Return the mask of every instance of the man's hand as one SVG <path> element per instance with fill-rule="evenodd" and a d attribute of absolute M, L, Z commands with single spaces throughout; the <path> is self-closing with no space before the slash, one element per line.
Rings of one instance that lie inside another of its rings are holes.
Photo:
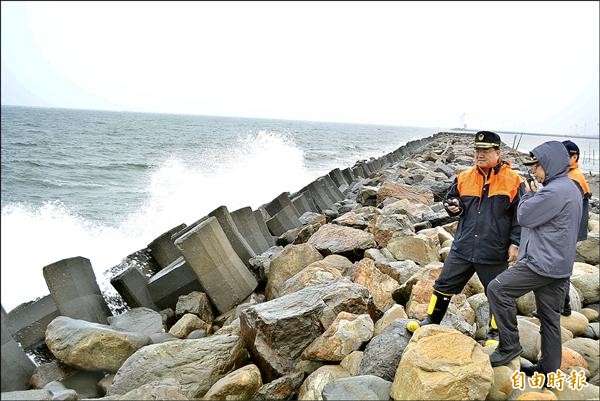
<path fill-rule="evenodd" d="M 446 201 L 446 203 L 444 204 L 450 212 L 455 213 L 459 213 L 460 211 L 459 203 L 458 199 L 453 198 Z"/>
<path fill-rule="evenodd" d="M 519 249 L 519 247 L 513 244 L 511 244 L 508 249 L 508 257 L 507 261 L 509 262 L 513 262 L 516 261 L 518 255 Z"/>
<path fill-rule="evenodd" d="M 526 192 L 537 192 L 538 188 L 537 184 L 535 181 L 527 179 L 524 183 Z"/>

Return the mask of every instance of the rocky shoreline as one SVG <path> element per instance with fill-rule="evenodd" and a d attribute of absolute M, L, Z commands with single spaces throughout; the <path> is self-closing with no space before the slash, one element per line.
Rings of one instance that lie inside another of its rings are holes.
<path fill-rule="evenodd" d="M 449 251 L 458 221 L 448 216 L 440 203 L 457 173 L 473 165 L 472 135 L 444 132 L 412 142 L 380 158 L 360 161 L 346 170 L 335 169 L 294 193 L 284 193 L 254 211 L 249 207 L 230 212 L 223 205 L 191 224 L 173 227 L 144 248 L 129 255 L 108 272 L 118 295 L 101 293 L 88 258 L 68 258 L 43 268 L 50 295 L 21 305 L 7 314 L 2 310 L 2 399 L 262 399 L 266 400 L 421 399 L 477 399 L 500 400 L 533 399 L 586 400 L 599 398 L 599 209 L 597 192 L 590 205 L 589 239 L 579 243 L 570 289 L 573 314 L 561 319 L 563 342 L 562 372 L 583 371 L 588 384 L 577 391 L 568 387 L 543 391 L 528 384 L 514 390 L 511 377 L 520 364 L 491 368 L 488 356 L 494 348 L 482 346 L 489 319 L 489 305 L 476 275 L 453 301 L 441 325 L 425 326 L 413 334 L 405 329 L 409 320 L 424 318 L 434 282 Z M 535 316 L 535 299 L 531 292 L 517 301 L 520 338 L 524 351 L 521 363 L 537 363 L 540 349 L 539 321 Z M 503 159 L 522 172 L 517 152 L 503 145 Z M 34 355 L 47 355 L 36 367 L 22 349 Z"/>

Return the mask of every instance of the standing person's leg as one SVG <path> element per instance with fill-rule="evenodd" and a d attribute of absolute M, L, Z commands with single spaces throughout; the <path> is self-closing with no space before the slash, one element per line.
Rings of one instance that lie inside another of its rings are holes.
<path fill-rule="evenodd" d="M 444 317 L 452 297 L 454 295 L 462 290 L 475 271 L 472 263 L 457 256 L 451 251 L 444 262 L 440 275 L 433 285 L 433 291 L 427 311 L 428 315 L 422 322 L 407 325 L 407 329 L 414 332 L 418 328 L 424 325 L 431 324 L 439 324 Z"/>
<path fill-rule="evenodd" d="M 570 302 L 570 292 L 569 294 L 570 288 L 570 280 L 566 280 L 565 287 L 565 292 L 564 305 L 563 303 L 561 314 L 565 316 L 570 316 L 572 312 Z"/>
<path fill-rule="evenodd" d="M 522 263 L 518 262 L 491 281 L 488 287 L 488 298 L 490 302 L 490 308 L 495 317 L 499 331 L 499 345 L 490 357 L 490 362 L 493 367 L 507 364 L 517 356 L 521 354 L 522 350 L 519 340 L 517 321 L 516 299 L 530 291 L 538 289 L 553 283 L 556 279 L 538 275 Z M 560 304 L 562 300 L 562 291 L 557 298 L 556 290 L 554 296 Z"/>
<path fill-rule="evenodd" d="M 564 296 L 564 292 L 567 288 L 565 284 L 569 285 L 569 279 L 554 279 L 554 281 L 534 291 L 536 302 L 537 314 L 541 323 L 540 331 L 541 335 L 541 358 L 538 362 L 537 367 L 538 371 L 545 374 L 555 371 L 560 368 L 562 356 L 562 350 L 560 320 L 560 312 L 563 302 Z"/>
<path fill-rule="evenodd" d="M 520 297 L 531 290 L 533 285 L 532 281 L 536 279 L 536 275 L 524 263 L 517 263 L 492 280 L 488 286 L 488 298 L 490 305 L 490 309 L 495 317 L 499 332 L 499 343 L 496 349 L 490 357 L 490 361 L 493 367 L 507 364 L 522 353 L 522 348 L 520 344 L 517 323 L 516 298 Z"/>
<path fill-rule="evenodd" d="M 476 264 L 475 267 L 477 274 L 484 287 L 484 292 L 487 298 L 487 289 L 490 282 L 496 277 L 508 269 L 508 261 L 496 264 Z M 499 336 L 497 323 L 493 314 L 490 308 L 490 326 L 487 333 L 485 346 L 498 344 Z"/>

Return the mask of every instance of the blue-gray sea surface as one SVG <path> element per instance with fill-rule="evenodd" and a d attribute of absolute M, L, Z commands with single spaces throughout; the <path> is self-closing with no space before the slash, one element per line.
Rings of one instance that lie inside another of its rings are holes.
<path fill-rule="evenodd" d="M 257 119 L 1 106 L 1 193 L 2 221 L 1 252 L 2 304 L 8 311 L 23 302 L 48 293 L 42 274 L 42 267 L 63 258 L 82 256 L 90 259 L 101 287 L 108 285 L 103 272 L 131 253 L 144 247 L 160 234 L 181 223 L 190 224 L 222 204 L 231 211 L 245 206 L 258 207 L 284 191 L 295 192 L 316 178 L 337 167 L 350 167 L 357 160 L 380 156 L 394 150 L 408 141 L 432 135 L 439 129 Z"/>

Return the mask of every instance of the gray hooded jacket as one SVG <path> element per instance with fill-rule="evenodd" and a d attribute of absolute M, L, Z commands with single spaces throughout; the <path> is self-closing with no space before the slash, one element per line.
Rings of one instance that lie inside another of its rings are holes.
<path fill-rule="evenodd" d="M 563 144 L 557 141 L 548 141 L 534 148 L 531 152 L 538 160 L 545 172 L 544 186 L 537 192 L 528 192 L 522 197 L 517 210 L 517 218 L 522 230 L 518 261 L 523 262 L 536 273 L 543 276 L 557 278 L 565 278 L 571 275 L 575 258 L 577 237 L 582 213 L 582 198 L 581 193 L 572 180 L 568 177 L 569 165 L 569 156 Z"/>

